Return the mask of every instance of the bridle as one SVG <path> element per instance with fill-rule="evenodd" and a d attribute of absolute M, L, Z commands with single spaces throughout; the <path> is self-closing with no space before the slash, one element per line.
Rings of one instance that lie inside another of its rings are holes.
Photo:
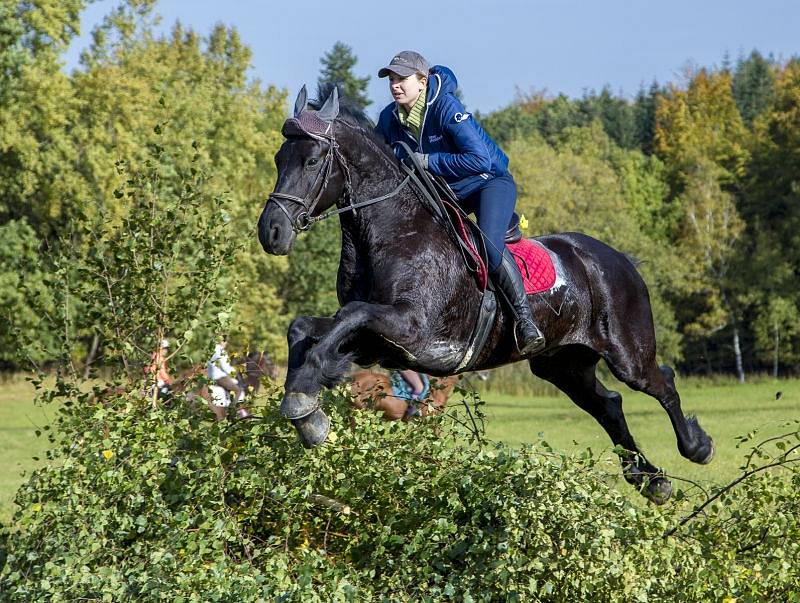
<path fill-rule="evenodd" d="M 296 234 L 309 229 L 315 223 L 330 217 L 352 210 L 355 214 L 357 209 L 394 197 L 409 181 L 411 176 L 407 175 L 399 185 L 388 194 L 356 203 L 353 190 L 351 175 L 346 161 L 335 138 L 333 124 L 331 123 L 327 133 L 314 133 L 303 130 L 304 134 L 312 138 L 329 144 L 323 160 L 323 164 L 310 186 L 306 196 L 302 197 L 280 192 L 269 193 L 268 200 L 274 202 L 286 216 Z M 341 198 L 347 202 L 347 206 L 340 206 L 337 200 L 337 209 L 326 212 L 317 216 L 312 215 L 327 187 L 332 172 L 334 160 L 337 162 L 344 176 L 345 181 L 343 194 Z M 296 203 L 303 208 L 294 219 L 282 201 Z M 312 197 L 314 191 L 318 186 L 317 193 Z"/>

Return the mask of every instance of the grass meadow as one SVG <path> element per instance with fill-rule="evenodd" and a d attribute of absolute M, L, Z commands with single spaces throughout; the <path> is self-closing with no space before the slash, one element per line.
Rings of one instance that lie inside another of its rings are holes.
<path fill-rule="evenodd" d="M 34 404 L 34 387 L 21 376 L 17 375 L 0 381 L 0 525 L 9 525 L 14 510 L 13 501 L 16 490 L 25 478 L 23 472 L 27 473 L 44 463 L 44 454 L 49 445 L 44 427 L 54 422 L 56 414 L 55 408 Z M 37 429 L 41 431 L 41 436 L 37 437 L 36 433 Z"/>
<path fill-rule="evenodd" d="M 773 436 L 797 430 L 799 424 L 786 425 L 800 419 L 800 380 L 784 380 L 760 379 L 753 383 L 740 384 L 733 380 L 712 382 L 695 379 L 678 379 L 676 384 L 681 395 L 684 414 L 696 414 L 702 426 L 715 441 L 716 453 L 714 460 L 707 466 L 694 464 L 680 456 L 671 424 L 666 413 L 654 398 L 629 390 L 623 385 L 604 380 L 609 388 L 620 392 L 623 396 L 623 407 L 630 430 L 641 450 L 653 464 L 665 469 L 668 474 L 708 484 L 725 484 L 738 476 L 745 457 L 751 446 Z M 487 437 L 515 445 L 543 440 L 555 449 L 574 452 L 589 448 L 608 457 L 610 470 L 619 472 L 618 460 L 611 453 L 612 445 L 606 433 L 594 419 L 575 405 L 565 395 L 554 392 L 548 396 L 507 395 L 494 392 L 484 392 Z M 744 435 L 754 429 L 758 430 L 751 441 L 737 447 L 737 436 Z M 680 487 L 679 480 L 674 480 L 673 485 Z"/>
<path fill-rule="evenodd" d="M 704 380 L 692 378 L 677 380 L 685 413 L 696 413 L 705 429 L 714 438 L 717 449 L 715 460 L 709 466 L 697 466 L 680 457 L 669 420 L 657 401 L 605 379 L 607 386 L 621 392 L 630 429 L 643 451 L 654 464 L 665 468 L 670 475 L 710 484 L 724 484 L 736 477 L 750 443 L 738 448 L 736 437 L 758 428 L 753 443 L 792 430 L 786 423 L 800 419 L 800 380 L 778 380 L 756 378 L 743 385 L 731 379 Z M 477 385 L 485 402 L 486 430 L 488 438 L 516 445 L 544 440 L 556 450 L 575 452 L 590 448 L 608 458 L 608 470 L 613 475 L 619 475 L 618 463 L 611 453 L 611 444 L 601 427 L 568 399 L 543 382 L 533 380 L 516 368 L 496 371 L 488 381 Z M 3 380 L 0 394 L 0 524 L 9 525 L 14 511 L 13 499 L 15 491 L 25 478 L 23 474 L 41 465 L 48 445 L 46 434 L 38 438 L 35 432 L 54 420 L 55 408 L 38 406 L 33 403 L 33 388 L 21 375 Z M 499 393 L 500 388 L 514 393 Z"/>

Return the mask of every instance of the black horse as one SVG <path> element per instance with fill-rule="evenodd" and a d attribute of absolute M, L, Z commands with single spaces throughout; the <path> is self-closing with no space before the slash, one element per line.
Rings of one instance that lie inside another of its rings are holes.
<path fill-rule="evenodd" d="M 304 87 L 297 99 L 294 115 L 283 126 L 286 139 L 275 158 L 279 178 L 258 222 L 258 237 L 266 253 L 287 255 L 298 233 L 308 228 L 326 210 L 339 215 L 343 243 L 336 287 L 341 307 L 333 317 L 296 317 L 288 329 L 289 362 L 281 413 L 294 422 L 304 446 L 313 447 L 325 440 L 330 424 L 317 399 L 320 390 L 340 382 L 352 360 L 363 366 L 405 367 L 440 376 L 457 372 L 478 313 L 481 295 L 454 243 L 421 202 L 421 194 L 404 180 L 405 173 L 389 147 L 372 132 L 370 121 L 362 114 L 339 103 L 335 88 L 320 109 L 308 106 Z M 499 312 L 473 370 L 485 369 L 526 359 L 534 374 L 554 384 L 599 422 L 614 443 L 625 450 L 621 457 L 625 479 L 657 503 L 670 498 L 671 485 L 662 472 L 644 458 L 627 427 L 620 393 L 608 390 L 596 377 L 596 366 L 601 357 L 618 380 L 657 399 L 670 417 L 681 455 L 698 464 L 711 462 L 715 445 L 694 417 L 683 416 L 672 369 L 657 365 L 654 326 L 647 287 L 629 257 L 580 232 L 537 237 L 554 259 L 560 279 L 550 291 L 529 297 L 537 323 L 546 335 L 547 349 L 531 358 L 523 358 L 517 353 L 510 316 Z"/>

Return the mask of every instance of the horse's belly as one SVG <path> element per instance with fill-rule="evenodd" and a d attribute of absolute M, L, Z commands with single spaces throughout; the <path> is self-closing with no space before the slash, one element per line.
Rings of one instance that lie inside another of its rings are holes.
<path fill-rule="evenodd" d="M 430 341 L 423 349 L 417 351 L 417 355 L 413 358 L 413 362 L 420 371 L 435 375 L 452 375 L 459 365 L 465 353 L 463 342 L 457 342 L 453 340 L 443 340 Z"/>

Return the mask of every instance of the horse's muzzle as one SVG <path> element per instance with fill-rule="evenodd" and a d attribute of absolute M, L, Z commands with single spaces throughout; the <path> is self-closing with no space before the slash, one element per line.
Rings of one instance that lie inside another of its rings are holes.
<path fill-rule="evenodd" d="M 289 252 L 295 239 L 296 235 L 288 218 L 272 204 L 268 202 L 265 206 L 258 221 L 258 237 L 264 251 L 273 255 L 287 255 Z"/>

